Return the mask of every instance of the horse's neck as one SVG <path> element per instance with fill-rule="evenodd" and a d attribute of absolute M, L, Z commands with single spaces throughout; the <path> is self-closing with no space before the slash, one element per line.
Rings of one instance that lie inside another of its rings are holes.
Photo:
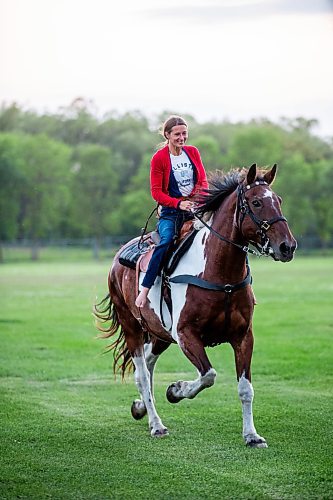
<path fill-rule="evenodd" d="M 222 241 L 215 235 L 211 234 L 206 245 L 206 263 L 204 275 L 205 278 L 213 281 L 218 279 L 222 282 L 227 282 L 234 283 L 244 278 L 244 274 L 246 259 L 246 254 L 240 249 L 228 242 Z M 222 236 L 235 243 L 239 244 L 243 243 L 240 232 L 234 223 L 234 215 L 236 207 L 236 195 L 230 195 L 213 216 L 212 221 L 212 228 Z"/>

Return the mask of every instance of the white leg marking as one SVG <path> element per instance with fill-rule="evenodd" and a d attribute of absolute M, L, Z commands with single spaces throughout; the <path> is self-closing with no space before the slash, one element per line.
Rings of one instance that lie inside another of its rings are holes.
<path fill-rule="evenodd" d="M 154 355 L 152 352 L 152 343 L 148 343 L 144 345 L 144 354 L 146 362 L 147 367 L 150 375 L 150 386 L 152 395 L 154 400 L 153 379 L 153 377 L 155 365 L 159 357 L 159 355 Z"/>
<path fill-rule="evenodd" d="M 152 351 L 152 343 L 145 343 L 144 346 L 144 354 L 146 363 L 150 376 L 150 388 L 153 401 L 155 402 L 153 382 L 153 378 L 154 370 L 156 362 L 159 357 L 158 355 L 154 355 L 151 351 Z M 135 412 L 144 416 L 146 412 L 146 408 L 142 398 L 134 400 L 134 410 Z"/>
<path fill-rule="evenodd" d="M 247 445 L 251 446 L 260 447 L 267 447 L 265 439 L 258 435 L 255 428 L 253 418 L 252 404 L 254 396 L 254 392 L 252 384 L 245 377 L 244 372 L 239 381 L 238 386 L 238 393 L 242 404 L 243 422 L 243 436 Z"/>
<path fill-rule="evenodd" d="M 147 366 L 150 372 L 150 366 L 154 367 L 159 357 L 159 355 L 154 355 L 152 352 L 152 343 L 151 342 L 144 344 L 144 354 Z"/>
<path fill-rule="evenodd" d="M 146 363 L 150 376 L 150 387 L 152 399 L 155 402 L 153 383 L 153 375 L 156 362 L 159 356 L 152 354 L 152 343 L 145 343 L 144 346 L 144 354 Z M 132 415 L 137 419 L 142 418 L 146 413 L 146 407 L 141 396 L 141 399 L 137 399 L 133 402 L 132 409 Z"/>
<path fill-rule="evenodd" d="M 210 387 L 214 384 L 216 376 L 216 372 L 212 367 L 206 374 L 202 376 L 199 373 L 199 377 L 193 381 L 179 381 L 174 384 L 172 384 L 171 389 L 173 396 L 177 399 L 181 399 L 185 398 L 192 399 L 200 392 L 204 389 Z"/>
<path fill-rule="evenodd" d="M 161 420 L 156 411 L 150 386 L 150 374 L 147 368 L 145 360 L 143 356 L 133 356 L 133 362 L 135 366 L 135 381 L 145 406 L 147 410 L 149 422 L 149 426 L 151 430 L 151 435 L 158 437 L 166 435 L 167 431 L 166 427 L 162 424 Z"/>
<path fill-rule="evenodd" d="M 251 383 L 247 380 L 243 374 L 240 380 L 239 379 L 238 390 L 239 396 L 242 403 L 243 415 L 243 435 L 244 437 L 249 434 L 255 434 L 256 432 L 253 420 L 252 403 L 254 396 L 254 391 Z"/>

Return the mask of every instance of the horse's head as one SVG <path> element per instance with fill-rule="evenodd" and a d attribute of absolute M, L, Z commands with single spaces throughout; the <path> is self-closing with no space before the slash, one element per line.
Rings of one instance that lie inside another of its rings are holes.
<path fill-rule="evenodd" d="M 287 221 L 282 214 L 281 207 L 281 198 L 274 193 L 270 187 L 276 177 L 277 165 L 275 165 L 268 171 L 258 173 L 256 163 L 250 167 L 244 180 L 239 186 L 238 191 L 238 201 L 237 220 L 238 226 L 244 238 L 256 247 L 263 254 L 269 255 L 275 260 L 286 262 L 292 260 L 297 244 L 288 226 Z"/>

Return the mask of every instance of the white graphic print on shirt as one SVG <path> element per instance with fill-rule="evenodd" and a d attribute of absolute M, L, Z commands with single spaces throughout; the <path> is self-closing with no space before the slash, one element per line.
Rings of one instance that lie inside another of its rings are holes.
<path fill-rule="evenodd" d="M 194 186 L 193 173 L 193 165 L 184 150 L 181 155 L 175 156 L 170 153 L 171 162 L 172 166 L 173 173 L 177 182 L 179 190 L 183 196 L 189 196 L 192 191 Z"/>

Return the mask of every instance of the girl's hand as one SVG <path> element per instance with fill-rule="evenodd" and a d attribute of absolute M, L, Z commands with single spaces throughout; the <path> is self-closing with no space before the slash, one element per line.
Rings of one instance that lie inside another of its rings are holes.
<path fill-rule="evenodd" d="M 188 200 L 184 200 L 180 202 L 179 207 L 180 209 L 185 211 L 189 211 L 193 208 L 194 204 L 194 203 Z"/>

